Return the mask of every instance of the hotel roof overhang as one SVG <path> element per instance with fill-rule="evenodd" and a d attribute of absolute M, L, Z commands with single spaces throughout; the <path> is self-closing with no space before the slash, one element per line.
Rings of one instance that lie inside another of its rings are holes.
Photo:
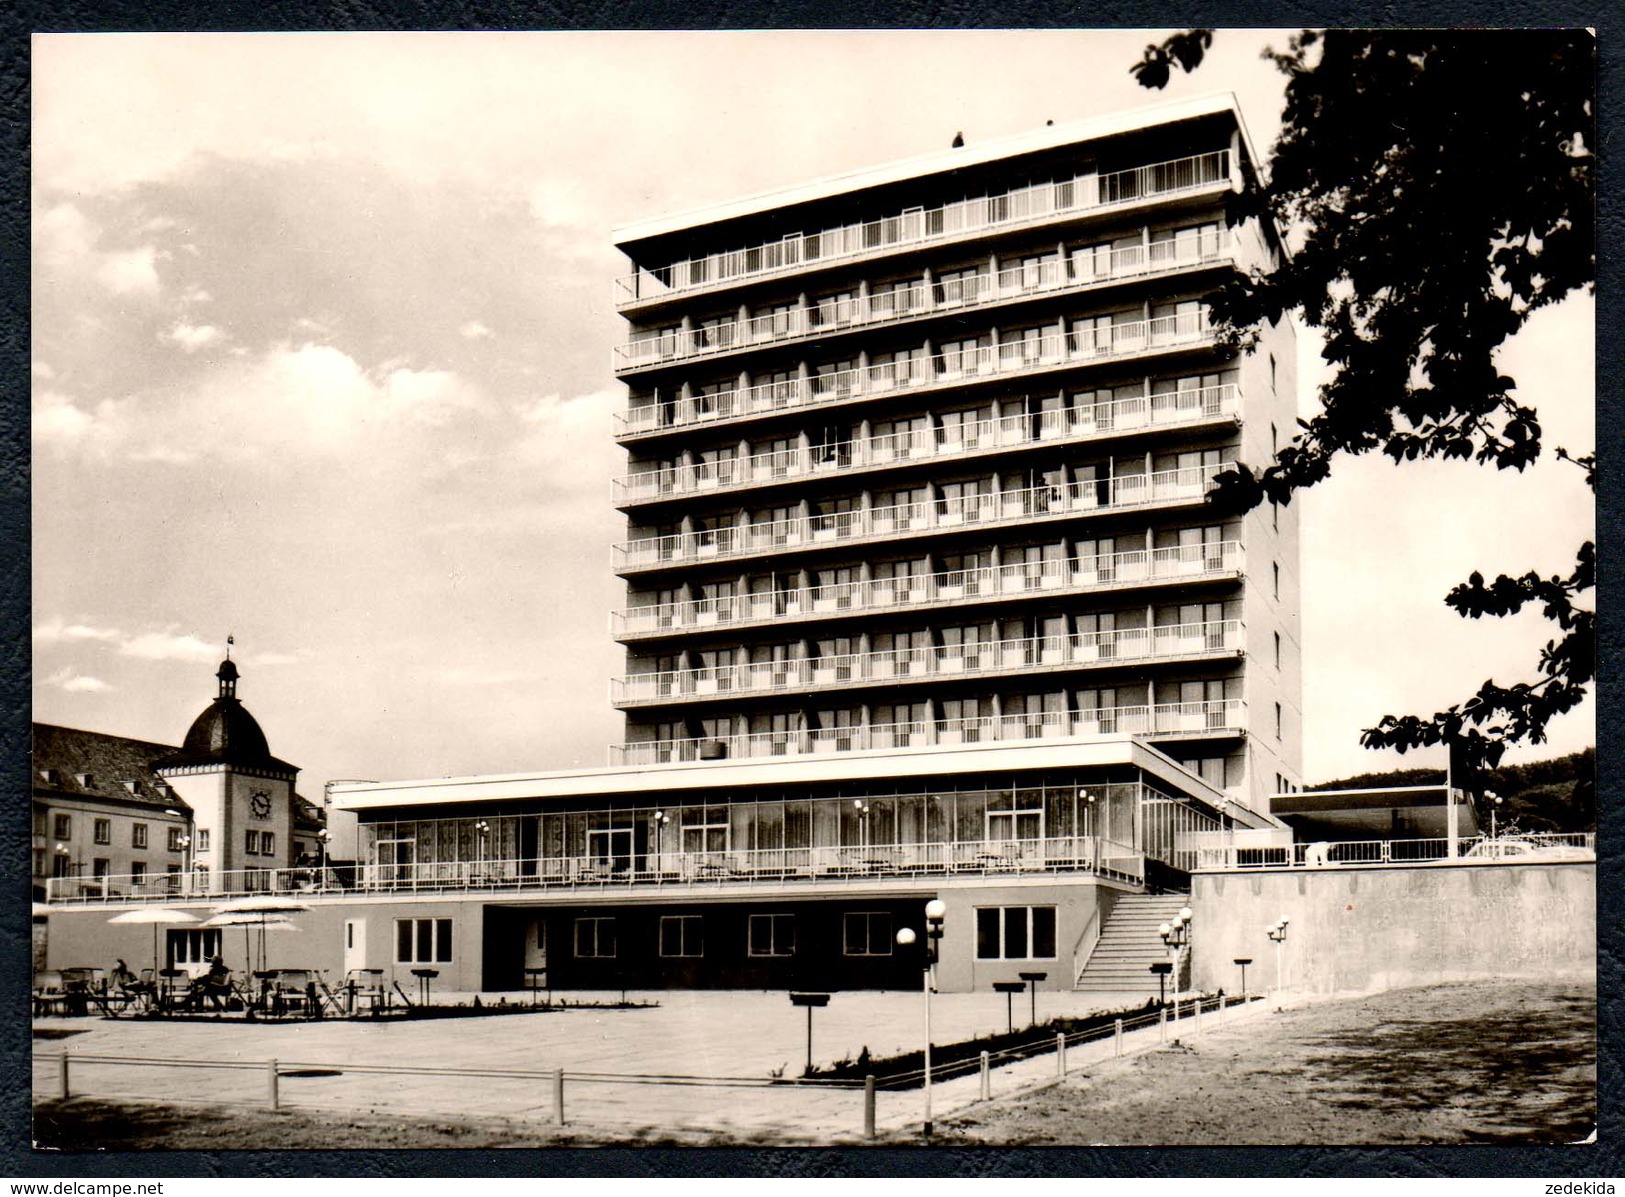
<path fill-rule="evenodd" d="M 1279 818 L 1292 823 L 1369 827 L 1385 831 L 1395 812 L 1404 811 L 1414 819 L 1437 825 L 1441 832 L 1445 823 L 1446 789 L 1443 785 L 1300 792 L 1279 794 L 1271 798 L 1271 811 Z M 1461 803 L 1459 830 L 1461 835 L 1476 835 L 1478 828 L 1472 803 Z"/>
<path fill-rule="evenodd" d="M 1278 822 L 1247 809 L 1162 752 L 1131 735 L 1084 743 L 997 744 L 858 752 L 791 760 L 731 760 L 501 775 L 483 775 L 399 781 L 336 783 L 329 788 L 335 808 L 359 812 L 386 808 L 534 800 L 560 800 L 831 783 L 881 782 L 956 774 L 987 774 L 1044 770 L 1134 767 L 1200 805 L 1216 810 L 1226 807 L 1235 821 L 1248 826 L 1280 826 Z"/>
<path fill-rule="evenodd" d="M 1145 106 L 1049 126 L 972 145 L 935 152 L 677 213 L 650 218 L 613 230 L 614 245 L 636 261 L 644 256 L 639 247 L 684 232 L 885 185 L 943 174 L 1045 151 L 1209 116 L 1229 114 L 1234 120 L 1248 166 L 1256 170 L 1260 161 L 1234 93 L 1223 92 Z"/>

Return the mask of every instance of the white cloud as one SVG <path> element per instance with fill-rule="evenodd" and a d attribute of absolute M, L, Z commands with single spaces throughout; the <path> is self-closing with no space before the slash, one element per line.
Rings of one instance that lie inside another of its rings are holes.
<path fill-rule="evenodd" d="M 43 390 L 33 394 L 31 406 L 31 437 L 36 444 L 71 444 L 84 441 L 97 431 L 95 416 L 76 405 L 71 398 L 59 392 Z"/>
<path fill-rule="evenodd" d="M 179 297 L 183 303 L 202 303 L 211 301 L 213 297 L 209 291 L 196 284 L 191 284 Z"/>
<path fill-rule="evenodd" d="M 247 663 L 256 666 L 278 666 L 294 664 L 298 663 L 301 659 L 300 655 L 271 651 L 256 654 L 246 659 Z"/>
<path fill-rule="evenodd" d="M 175 660 L 204 662 L 218 659 L 222 651 L 219 645 L 209 644 L 190 634 L 176 634 L 168 631 L 143 633 L 125 640 L 119 650 L 121 655 L 150 660 Z"/>
<path fill-rule="evenodd" d="M 116 294 L 124 295 L 134 293 L 156 294 L 159 289 L 159 281 L 156 269 L 156 249 L 152 246 L 145 246 L 137 249 L 103 254 L 95 275 L 101 283 Z"/>
<path fill-rule="evenodd" d="M 33 624 L 31 640 L 39 645 L 81 641 L 115 641 L 122 635 L 117 629 L 96 627 L 81 623 L 69 623 L 59 617 Z"/>
<path fill-rule="evenodd" d="M 484 324 L 477 320 L 470 320 L 459 327 L 458 331 L 460 336 L 470 340 L 494 337 L 494 332 Z"/>
<path fill-rule="evenodd" d="M 91 693 L 112 690 L 112 686 L 97 677 L 80 674 L 68 667 L 63 667 L 44 679 L 44 684 L 72 693 Z"/>
<path fill-rule="evenodd" d="M 172 328 L 159 333 L 159 340 L 164 343 L 174 345 L 189 354 L 225 338 L 227 334 L 215 325 L 194 325 L 181 321 Z"/>
<path fill-rule="evenodd" d="M 55 378 L 55 371 L 48 363 L 42 360 L 36 359 L 31 362 L 31 376 L 48 380 Z"/>

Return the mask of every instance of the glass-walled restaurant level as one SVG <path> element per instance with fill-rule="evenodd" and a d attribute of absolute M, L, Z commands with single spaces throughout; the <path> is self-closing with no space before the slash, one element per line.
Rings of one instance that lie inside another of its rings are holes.
<path fill-rule="evenodd" d="M 1220 820 L 1211 809 L 1142 781 L 1095 784 L 1045 782 L 988 788 L 936 788 L 907 793 L 826 794 L 819 796 L 682 796 L 571 808 L 362 822 L 360 886 L 375 889 L 568 886 L 586 883 L 677 883 L 1039 871 L 1092 871 L 1139 882 L 1146 857 L 1187 871 L 1195 862 L 1193 833 L 1219 830 Z"/>

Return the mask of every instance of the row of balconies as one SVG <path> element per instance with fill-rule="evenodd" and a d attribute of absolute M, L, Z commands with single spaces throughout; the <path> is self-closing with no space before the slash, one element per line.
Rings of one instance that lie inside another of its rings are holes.
<path fill-rule="evenodd" d="M 1241 542 L 1227 541 L 1081 556 L 1074 559 L 1027 562 L 901 578 L 876 578 L 807 589 L 732 596 L 629 608 L 612 614 L 612 633 L 618 639 L 809 620 L 832 615 L 856 615 L 903 609 L 921 609 L 1041 593 L 1059 595 L 1094 590 L 1240 574 L 1245 564 Z"/>
<path fill-rule="evenodd" d="M 1205 305 L 1198 310 L 1109 325 L 1092 325 L 968 349 L 931 354 L 915 353 L 896 360 L 822 374 L 802 372 L 800 377 L 645 403 L 615 416 L 617 437 L 711 424 L 808 407 L 962 384 L 986 378 L 1019 376 L 1058 368 L 1203 344 L 1213 340 Z"/>
<path fill-rule="evenodd" d="M 832 655 L 809 659 L 754 662 L 635 674 L 611 680 L 611 703 L 623 707 L 719 698 L 748 697 L 880 683 L 894 684 L 945 678 L 998 676 L 1015 671 L 1024 675 L 1153 660 L 1182 660 L 1239 653 L 1243 646 L 1242 625 L 1237 619 L 1174 625 Z"/>
<path fill-rule="evenodd" d="M 1011 267 L 933 282 L 928 278 L 873 293 L 864 284 L 856 295 L 821 300 L 785 310 L 697 324 L 685 319 L 683 325 L 640 334 L 612 350 L 612 368 L 620 374 L 644 368 L 712 357 L 858 329 L 898 324 L 934 314 L 952 313 L 1045 296 L 1085 292 L 1103 284 L 1233 261 L 1236 243 L 1230 235 L 1214 233 Z"/>
<path fill-rule="evenodd" d="M 1230 152 L 1221 150 L 1102 174 L 1088 173 L 928 208 L 920 207 L 871 221 L 840 226 L 809 234 L 799 233 L 731 251 L 677 261 L 661 268 L 637 270 L 616 280 L 615 303 L 621 309 L 677 295 L 700 293 L 750 281 L 881 255 L 909 247 L 946 242 L 997 230 L 1012 229 L 1230 184 Z"/>
<path fill-rule="evenodd" d="M 861 751 L 1056 740 L 1090 740 L 1132 734 L 1155 736 L 1216 737 L 1242 735 L 1246 724 L 1245 702 L 1238 699 L 1216 699 L 1196 702 L 1111 707 L 1082 711 L 967 717 L 819 729 L 805 729 L 689 738 L 642 741 L 610 746 L 610 765 L 647 765 L 706 760 L 777 758 Z"/>
<path fill-rule="evenodd" d="M 1005 415 L 969 423 L 859 437 L 831 445 L 804 444 L 794 450 L 770 450 L 631 473 L 612 482 L 613 501 L 619 505 L 746 488 L 809 477 L 826 477 L 921 461 L 935 461 L 1023 447 L 1075 441 L 1151 427 L 1178 427 L 1237 415 L 1242 401 L 1234 384 L 1159 392 L 1139 397 L 1117 398 L 1070 409 Z"/>
<path fill-rule="evenodd" d="M 1211 467 L 1193 467 L 973 495 L 965 495 L 760 522 L 745 522 L 623 542 L 613 546 L 613 564 L 618 573 L 710 562 L 762 554 L 781 554 L 800 547 L 897 539 L 974 527 L 998 527 L 1086 514 L 1099 514 L 1153 506 L 1202 500 L 1212 471 Z"/>

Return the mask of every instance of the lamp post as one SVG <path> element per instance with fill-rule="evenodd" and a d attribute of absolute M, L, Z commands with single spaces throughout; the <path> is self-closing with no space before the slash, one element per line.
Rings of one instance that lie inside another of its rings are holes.
<path fill-rule="evenodd" d="M 487 838 L 490 828 L 488 821 L 481 819 L 474 822 L 474 829 L 476 836 L 476 870 L 478 875 L 477 879 L 483 879 L 485 872 L 485 866 L 487 843 Z"/>
<path fill-rule="evenodd" d="M 831 996 L 826 993 L 810 993 L 790 992 L 789 997 L 793 1005 L 807 1009 L 807 1052 L 804 1076 L 811 1076 L 813 1072 L 813 1010 L 827 1005 Z"/>
<path fill-rule="evenodd" d="M 860 836 L 859 841 L 861 850 L 867 851 L 869 843 L 868 815 L 870 811 L 870 805 L 862 799 L 853 799 L 853 806 L 858 815 Z"/>
<path fill-rule="evenodd" d="M 1191 924 L 1193 913 L 1190 907 L 1182 907 L 1173 923 L 1163 923 L 1158 930 L 1169 956 L 1169 966 L 1175 998 L 1175 1022 L 1178 1018 L 1179 994 L 1181 989 L 1178 965 L 1179 952 L 1190 942 Z"/>
<path fill-rule="evenodd" d="M 1277 921 L 1269 926 L 1266 930 L 1267 937 L 1275 944 L 1275 954 L 1277 969 L 1277 993 L 1282 989 L 1282 949 L 1287 936 L 1289 920 L 1286 915 L 1282 915 Z"/>
<path fill-rule="evenodd" d="M 1498 809 L 1503 802 L 1503 798 L 1499 795 L 1492 791 L 1486 790 L 1484 796 L 1488 805 L 1491 818 L 1491 841 L 1495 840 L 1497 836 L 1497 815 Z"/>
<path fill-rule="evenodd" d="M 925 1033 L 923 1063 L 924 1115 L 923 1132 L 928 1137 L 933 1130 L 931 1075 L 931 997 L 939 942 L 943 934 L 946 906 L 940 899 L 934 899 L 926 904 L 924 912 L 927 937 L 923 967 L 924 1023 Z M 903 927 L 896 934 L 896 942 L 906 948 L 916 942 L 917 936 L 911 928 Z"/>
<path fill-rule="evenodd" d="M 197 888 L 197 880 L 195 874 L 195 860 L 190 851 L 192 836 L 184 833 L 178 837 L 176 842 L 182 853 L 182 870 L 186 880 L 186 888 L 188 893 L 194 892 Z"/>
<path fill-rule="evenodd" d="M 662 873 L 666 870 L 666 854 L 664 848 L 665 835 L 663 830 L 671 821 L 669 814 L 662 809 L 656 809 L 651 816 L 651 838 L 653 842 L 653 852 L 655 856 L 655 868 Z"/>
<path fill-rule="evenodd" d="M 318 831 L 316 836 L 318 852 L 318 885 L 325 885 L 325 877 L 331 832 L 324 826 Z"/>

